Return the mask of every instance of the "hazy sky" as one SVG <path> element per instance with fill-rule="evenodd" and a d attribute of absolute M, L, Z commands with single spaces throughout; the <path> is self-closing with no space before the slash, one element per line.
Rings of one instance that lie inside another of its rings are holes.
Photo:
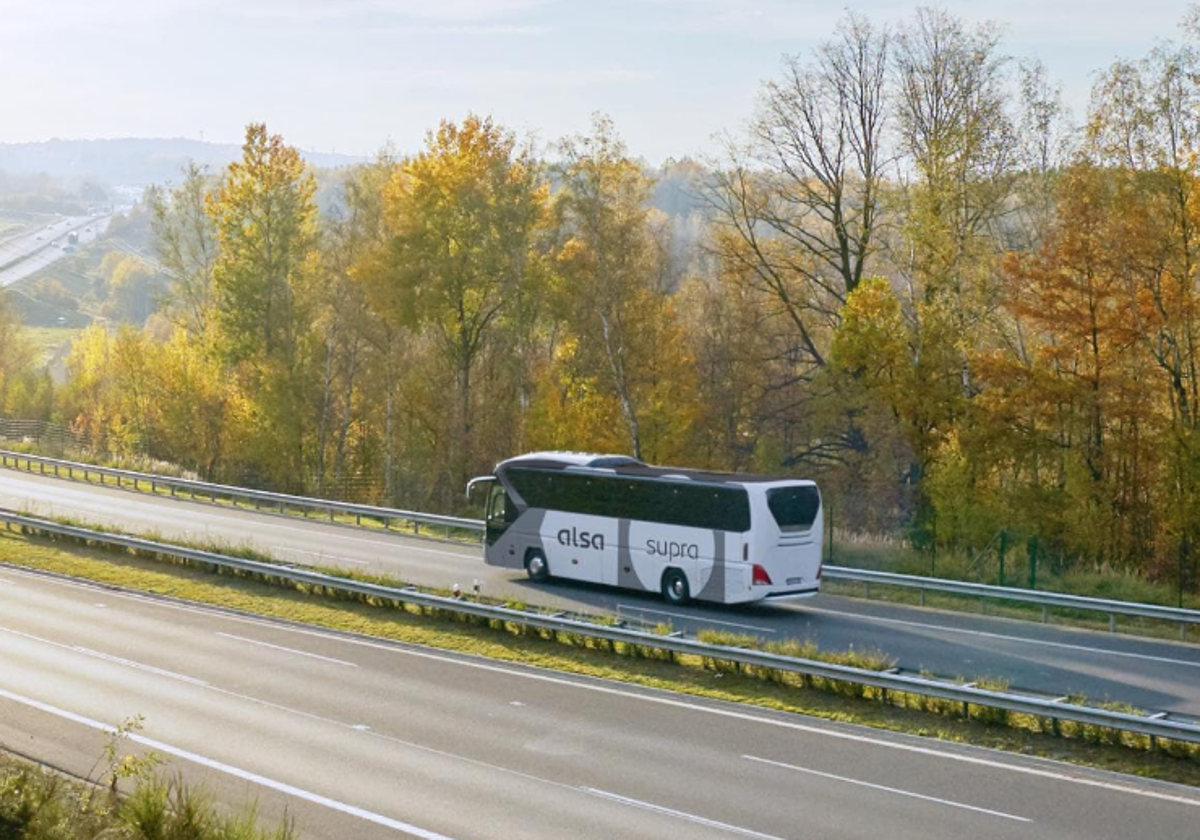
<path fill-rule="evenodd" d="M 632 151 L 651 160 L 712 152 L 714 131 L 737 128 L 749 115 L 762 80 L 776 75 L 783 52 L 804 52 L 828 36 L 846 7 L 886 22 L 907 18 L 916 4 L 871 0 L 846 4 L 803 0 L 262 0 L 0 0 L 0 141 L 139 136 L 239 141 L 244 123 L 261 120 L 296 146 L 368 155 L 390 139 L 399 151 L 413 150 L 441 117 L 459 118 L 472 109 L 546 141 L 586 129 L 593 110 L 609 112 Z M 1006 25 L 1005 52 L 1044 60 L 1079 117 L 1084 111 L 1092 73 L 1118 57 L 1140 57 L 1159 40 L 1174 38 L 1188 3 L 1177 0 L 957 0 L 940 5 L 971 21 L 994 20 Z"/>

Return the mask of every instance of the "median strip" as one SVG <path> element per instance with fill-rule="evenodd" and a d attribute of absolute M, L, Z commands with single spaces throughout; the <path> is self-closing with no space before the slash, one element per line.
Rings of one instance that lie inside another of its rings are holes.
<path fill-rule="evenodd" d="M 935 685 L 933 697 L 895 688 L 891 677 L 880 673 L 889 664 L 880 656 L 870 672 L 838 666 L 835 660 L 865 661 L 861 654 L 827 654 L 797 643 L 768 643 L 760 648 L 735 649 L 661 635 L 629 635 L 611 627 L 556 622 L 545 615 L 504 610 L 471 599 L 457 600 L 282 568 L 216 569 L 195 550 L 163 547 L 170 554 L 191 555 L 191 559 L 156 555 L 143 540 L 99 535 L 127 545 L 116 553 L 85 551 L 80 556 L 46 549 L 44 542 L 0 537 L 0 556 L 22 565 L 255 613 L 359 633 L 767 707 L 1089 763 L 1200 784 L 1197 748 L 1179 741 L 1125 733 L 1094 723 L 1072 722 L 1067 718 L 1079 708 L 1065 704 L 1043 714 L 1028 714 L 983 706 L 1004 693 L 986 689 L 969 703 L 952 683 Z M 813 674 L 779 669 L 788 659 L 770 651 L 821 656 Z M 1126 712 L 1123 716 L 1098 710 L 1102 719 L 1137 721 L 1140 727 L 1150 718 Z M 77 534 L 72 541 L 103 542 Z M 856 682 L 865 672 L 873 675 L 866 683 Z M 730 641 L 730 634 L 715 634 L 717 639 Z M 922 681 L 907 678 L 914 689 Z"/>

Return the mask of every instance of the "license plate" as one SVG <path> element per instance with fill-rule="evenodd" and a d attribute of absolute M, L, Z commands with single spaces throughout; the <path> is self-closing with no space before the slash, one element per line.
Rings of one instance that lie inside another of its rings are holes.
<path fill-rule="evenodd" d="M 789 577 L 786 582 L 789 585 L 798 585 L 803 583 L 804 579 L 801 577 Z"/>

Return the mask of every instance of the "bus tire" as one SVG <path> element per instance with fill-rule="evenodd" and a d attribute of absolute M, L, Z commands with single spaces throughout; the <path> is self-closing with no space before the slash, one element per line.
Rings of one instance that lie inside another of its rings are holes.
<path fill-rule="evenodd" d="M 686 575 L 678 568 L 668 568 L 663 575 L 661 587 L 661 593 L 664 600 L 671 605 L 680 606 L 687 604 L 690 600 L 690 590 Z"/>
<path fill-rule="evenodd" d="M 538 550 L 532 550 L 527 555 L 525 561 L 525 566 L 529 579 L 535 582 L 543 582 L 549 579 L 550 575 L 548 563 L 544 554 Z"/>

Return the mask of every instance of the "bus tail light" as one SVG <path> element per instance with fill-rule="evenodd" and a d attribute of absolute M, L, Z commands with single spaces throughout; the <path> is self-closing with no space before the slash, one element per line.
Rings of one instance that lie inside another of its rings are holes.
<path fill-rule="evenodd" d="M 772 581 L 766 570 L 759 564 L 754 564 L 752 568 L 752 581 L 753 585 L 772 585 Z"/>

